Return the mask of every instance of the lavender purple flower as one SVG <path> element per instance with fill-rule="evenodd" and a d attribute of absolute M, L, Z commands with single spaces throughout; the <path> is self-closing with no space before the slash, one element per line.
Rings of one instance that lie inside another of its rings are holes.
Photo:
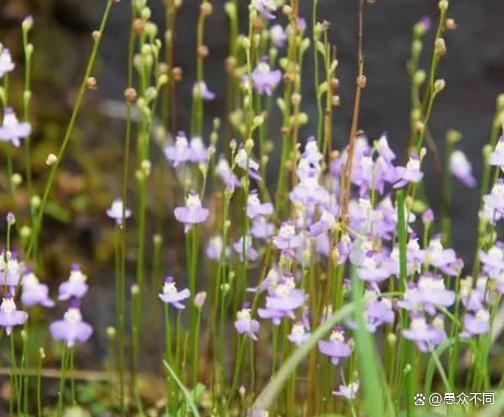
<path fill-rule="evenodd" d="M 172 276 L 167 276 L 165 280 L 162 291 L 159 295 L 159 297 L 164 303 L 172 305 L 175 309 L 184 309 L 185 307 L 181 302 L 189 298 L 190 297 L 190 293 L 189 289 L 184 289 L 179 292 Z"/>
<path fill-rule="evenodd" d="M 83 320 L 80 308 L 80 302 L 75 299 L 71 300 L 68 310 L 65 313 L 62 320 L 55 321 L 50 325 L 49 329 L 54 340 L 64 342 L 68 348 L 73 348 L 76 342 L 85 343 L 93 335 L 93 329 L 91 325 Z"/>
<path fill-rule="evenodd" d="M 20 147 L 20 140 L 25 138 L 29 136 L 31 132 L 31 127 L 29 123 L 25 122 L 19 122 L 12 108 L 6 108 L 4 112 L 3 124 L 0 128 L 0 142 L 10 142 L 16 147 Z"/>

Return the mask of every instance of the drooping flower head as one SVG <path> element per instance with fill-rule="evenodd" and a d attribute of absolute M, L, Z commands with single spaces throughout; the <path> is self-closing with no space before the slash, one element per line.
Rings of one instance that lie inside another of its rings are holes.
<path fill-rule="evenodd" d="M 466 156 L 461 150 L 456 150 L 451 154 L 449 164 L 451 173 L 459 180 L 468 187 L 472 188 L 476 186 L 477 182 L 472 173 L 472 167 Z"/>
<path fill-rule="evenodd" d="M 205 82 L 204 81 L 200 81 L 200 82 L 195 83 L 193 90 L 193 95 L 197 95 L 202 97 L 204 101 L 211 101 L 215 99 L 216 95 L 215 93 L 209 90 Z"/>
<path fill-rule="evenodd" d="M 124 218 L 127 219 L 131 217 L 131 210 L 128 208 L 124 208 L 122 199 L 118 198 L 113 200 L 111 206 L 107 209 L 106 213 L 108 217 L 116 221 L 117 225 L 121 226 L 123 221 L 123 208 L 124 210 Z"/>
<path fill-rule="evenodd" d="M 71 270 L 70 275 L 67 281 L 60 284 L 59 289 L 59 293 L 58 300 L 68 300 L 71 298 L 80 299 L 85 296 L 88 291 L 89 287 L 87 283 L 87 277 L 81 270 L 79 264 L 73 264 Z"/>
<path fill-rule="evenodd" d="M 160 299 L 165 303 L 172 305 L 176 309 L 183 309 L 186 307 L 180 302 L 190 297 L 190 293 L 189 289 L 184 289 L 179 292 L 172 276 L 167 276 L 165 280 L 162 291 L 159 295 Z"/>
<path fill-rule="evenodd" d="M 91 325 L 83 320 L 80 308 L 80 301 L 76 299 L 71 299 L 68 310 L 65 313 L 62 320 L 59 320 L 52 323 L 49 328 L 51 334 L 54 340 L 64 342 L 68 348 L 72 348 L 75 344 L 77 342 L 85 343 L 90 338 L 93 333 L 93 329 Z"/>
<path fill-rule="evenodd" d="M 12 108 L 6 108 L 4 112 L 3 124 L 0 128 L 0 141 L 5 142 L 10 142 L 16 147 L 20 147 L 20 139 L 23 139 L 29 136 L 31 132 L 31 127 L 29 123 L 25 122 L 19 122 Z"/>
<path fill-rule="evenodd" d="M 18 310 L 14 301 L 13 296 L 10 292 L 4 295 L 4 296 L 0 305 L 0 326 L 4 328 L 7 335 L 10 335 L 13 327 L 20 326 L 24 324 L 28 318 L 28 314 L 24 311 Z"/>

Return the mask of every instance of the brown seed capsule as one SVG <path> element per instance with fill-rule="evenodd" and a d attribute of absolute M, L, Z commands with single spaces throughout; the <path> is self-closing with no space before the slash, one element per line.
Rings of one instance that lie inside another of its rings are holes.
<path fill-rule="evenodd" d="M 340 96 L 336 95 L 335 94 L 332 98 L 332 105 L 335 107 L 340 106 L 341 103 Z"/>
<path fill-rule="evenodd" d="M 292 13 L 292 7 L 286 4 L 282 6 L 282 13 L 287 16 L 290 16 Z"/>
<path fill-rule="evenodd" d="M 97 89 L 97 81 L 95 77 L 89 77 L 86 82 L 86 85 L 89 90 L 93 90 Z"/>
<path fill-rule="evenodd" d="M 283 77 L 283 79 L 285 83 L 289 83 L 293 81 L 294 81 L 294 76 L 290 73 L 285 73 Z"/>
<path fill-rule="evenodd" d="M 119 4 L 121 0 L 112 0 L 112 3 L 115 4 Z"/>
<path fill-rule="evenodd" d="M 199 57 L 204 58 L 208 56 L 209 52 L 209 50 L 207 46 L 205 45 L 200 45 L 198 48 L 197 52 Z"/>
<path fill-rule="evenodd" d="M 92 32 L 92 37 L 95 42 L 98 42 L 100 40 L 101 36 L 101 32 L 97 30 L 96 30 Z"/>
<path fill-rule="evenodd" d="M 261 32 L 264 27 L 264 24 L 262 19 L 261 18 L 257 18 L 253 20 L 252 27 L 255 32 Z"/>
<path fill-rule="evenodd" d="M 281 131 L 282 135 L 286 135 L 288 134 L 290 129 L 289 128 L 284 126 L 284 127 L 281 128 Z"/>
<path fill-rule="evenodd" d="M 204 17 L 208 17 L 208 16 L 212 15 L 213 11 L 213 7 L 211 3 L 209 2 L 205 2 L 201 4 L 200 8 L 201 12 Z"/>
<path fill-rule="evenodd" d="M 167 64 L 163 62 L 164 63 L 159 63 L 157 67 L 157 76 L 166 74 L 167 76 L 169 68 Z"/>
<path fill-rule="evenodd" d="M 362 75 L 359 75 L 357 78 L 357 84 L 359 88 L 364 89 L 366 86 L 367 80 L 366 76 Z"/>
<path fill-rule="evenodd" d="M 236 68 L 236 58 L 232 56 L 231 56 L 227 58 L 225 62 L 225 69 L 228 74 L 233 73 Z"/>
<path fill-rule="evenodd" d="M 331 81 L 331 88 L 334 90 L 338 89 L 340 85 L 340 82 L 338 78 L 332 78 Z"/>
<path fill-rule="evenodd" d="M 141 19 L 138 18 L 134 20 L 133 25 L 133 31 L 137 34 L 139 35 L 143 33 L 145 29 L 145 21 L 142 19 Z"/>
<path fill-rule="evenodd" d="M 136 90 L 132 87 L 128 87 L 124 92 L 124 95 L 127 102 L 129 103 L 133 103 L 137 98 L 137 94 Z"/>
<path fill-rule="evenodd" d="M 419 121 L 418 120 L 415 124 L 415 128 L 417 132 L 422 132 L 424 130 L 425 126 L 423 122 Z"/>
<path fill-rule="evenodd" d="M 453 30 L 457 28 L 457 25 L 454 19 L 452 18 L 447 18 L 445 24 L 446 29 L 449 30 Z"/>
<path fill-rule="evenodd" d="M 172 76 L 175 82 L 176 81 L 180 81 L 182 78 L 183 74 L 183 70 L 179 67 L 174 67 L 172 70 Z"/>

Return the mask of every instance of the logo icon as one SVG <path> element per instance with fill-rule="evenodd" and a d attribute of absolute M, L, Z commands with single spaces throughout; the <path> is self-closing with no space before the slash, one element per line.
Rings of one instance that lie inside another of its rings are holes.
<path fill-rule="evenodd" d="M 424 406 L 426 398 L 425 398 L 424 394 L 420 393 L 416 393 L 413 398 L 415 407 L 416 406 Z"/>

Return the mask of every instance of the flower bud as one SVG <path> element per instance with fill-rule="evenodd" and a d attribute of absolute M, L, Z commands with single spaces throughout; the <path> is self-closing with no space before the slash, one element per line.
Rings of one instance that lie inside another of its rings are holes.
<path fill-rule="evenodd" d="M 56 155 L 52 153 L 51 153 L 47 156 L 46 161 L 46 165 L 50 166 L 54 164 L 58 159 Z"/>
<path fill-rule="evenodd" d="M 445 87 L 446 83 L 444 79 L 439 79 L 435 81 L 434 86 L 434 93 L 438 93 L 442 91 Z"/>
<path fill-rule="evenodd" d="M 115 339 L 116 334 L 116 330 L 115 327 L 111 326 L 108 326 L 106 330 L 107 337 L 112 340 Z"/>
<path fill-rule="evenodd" d="M 446 11 L 448 9 L 449 3 L 447 0 L 440 0 L 438 4 L 439 9 L 442 11 Z"/>

